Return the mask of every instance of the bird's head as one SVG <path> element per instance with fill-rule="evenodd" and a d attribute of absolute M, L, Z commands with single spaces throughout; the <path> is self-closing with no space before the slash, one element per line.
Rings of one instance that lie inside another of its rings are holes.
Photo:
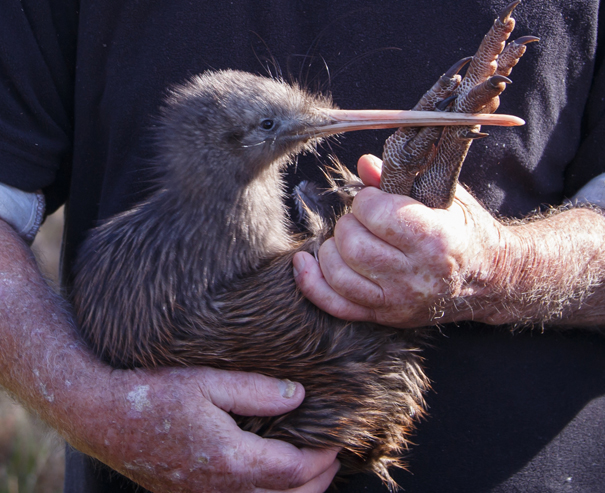
<path fill-rule="evenodd" d="M 323 112 L 334 109 L 329 97 L 313 94 L 281 81 L 257 76 L 245 72 L 231 71 L 207 72 L 192 79 L 187 83 L 173 89 L 162 112 L 162 122 L 159 139 L 170 173 L 186 173 L 191 180 L 192 174 L 201 172 L 209 175 L 224 174 L 239 182 L 246 183 L 263 170 L 273 165 L 283 165 L 323 136 L 315 130 L 330 122 L 330 117 Z"/>
<path fill-rule="evenodd" d="M 200 182 L 195 177 L 200 176 L 212 181 L 219 177 L 226 177 L 236 183 L 246 184 L 271 166 L 281 167 L 299 153 L 312 148 L 316 142 L 328 136 L 352 130 L 393 127 L 483 123 L 480 118 L 494 115 L 468 115 L 440 112 L 422 112 L 387 110 L 358 110 L 348 111 L 336 109 L 329 97 L 315 94 L 280 80 L 262 77 L 240 71 L 226 70 L 222 71 L 209 71 L 194 77 L 187 83 L 172 90 L 162 111 L 159 139 L 163 160 L 167 167 L 168 177 L 178 178 L 180 184 Z"/>

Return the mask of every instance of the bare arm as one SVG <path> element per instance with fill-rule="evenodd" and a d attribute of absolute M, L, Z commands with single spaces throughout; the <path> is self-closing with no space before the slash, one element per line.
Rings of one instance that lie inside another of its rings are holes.
<path fill-rule="evenodd" d="M 334 451 L 300 450 L 283 442 L 262 439 L 239 429 L 229 415 L 229 411 L 246 415 L 274 415 L 286 412 L 298 406 L 304 397 L 303 386 L 256 375 L 207 369 L 163 369 L 155 371 L 114 371 L 94 358 L 76 336 L 68 313 L 40 276 L 30 251 L 6 223 L 0 221 L 0 384 L 55 428 L 76 448 L 102 461 L 153 491 L 205 491 L 246 492 L 272 490 L 319 492 L 327 488 L 338 467 Z"/>
<path fill-rule="evenodd" d="M 323 244 L 319 256 L 322 271 L 312 257 L 301 254 L 294 260 L 297 282 L 307 297 L 321 308 L 341 318 L 356 320 L 375 320 L 383 324 L 401 327 L 416 327 L 454 321 L 472 320 L 493 324 L 527 324 L 548 322 L 552 324 L 591 327 L 605 327 L 605 218 L 600 213 L 586 209 L 574 209 L 518 225 L 505 225 L 495 219 L 459 186 L 454 204 L 447 210 L 432 210 L 406 197 L 385 194 L 374 188 L 365 188 L 355 199 L 352 213 L 338 220 L 334 238 Z M 361 176 L 367 184 L 376 186 L 380 171 L 376 158 L 363 157 L 359 164 Z"/>

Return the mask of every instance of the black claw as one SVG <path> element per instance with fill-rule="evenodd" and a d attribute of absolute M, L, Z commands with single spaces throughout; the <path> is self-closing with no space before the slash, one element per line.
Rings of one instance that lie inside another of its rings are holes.
<path fill-rule="evenodd" d="M 474 58 L 470 56 L 460 60 L 447 70 L 444 74 L 445 77 L 451 78 L 455 75 L 466 65 Z"/>
<path fill-rule="evenodd" d="M 521 0 L 517 0 L 507 6 L 499 15 L 498 18 L 499 21 L 504 24 L 508 19 L 512 13 L 512 12 L 521 2 Z"/>
<path fill-rule="evenodd" d="M 438 111 L 446 111 L 448 107 L 452 102 L 456 100 L 457 96 L 456 95 L 452 95 L 444 99 L 435 105 L 435 109 Z"/>
<path fill-rule="evenodd" d="M 504 82 L 507 84 L 512 84 L 512 80 L 502 75 L 495 75 L 491 77 L 488 80 L 493 87 L 496 88 L 498 84 Z"/>
<path fill-rule="evenodd" d="M 538 37 L 529 35 L 528 36 L 524 36 L 517 39 L 512 42 L 516 44 L 518 45 L 525 44 L 527 44 L 533 42 L 538 42 L 540 39 Z"/>
<path fill-rule="evenodd" d="M 482 132 L 475 131 L 469 130 L 463 130 L 465 131 L 461 131 L 461 137 L 465 139 L 480 139 L 488 136 L 489 134 Z"/>

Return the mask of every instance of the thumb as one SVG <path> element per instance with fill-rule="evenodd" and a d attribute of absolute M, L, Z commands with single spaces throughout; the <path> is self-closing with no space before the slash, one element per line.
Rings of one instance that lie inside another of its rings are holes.
<path fill-rule="evenodd" d="M 200 389 L 203 395 L 216 406 L 227 412 L 245 416 L 271 416 L 283 414 L 292 410 L 299 406 L 305 397 L 304 387 L 299 383 L 292 382 L 286 379 L 282 380 L 254 373 L 220 370 L 209 368 L 199 368 L 202 375 L 200 379 Z"/>
<path fill-rule="evenodd" d="M 360 157 L 357 164 L 358 175 L 366 186 L 372 186 L 378 188 L 380 187 L 380 181 L 382 169 L 382 161 L 374 155 L 367 154 Z"/>

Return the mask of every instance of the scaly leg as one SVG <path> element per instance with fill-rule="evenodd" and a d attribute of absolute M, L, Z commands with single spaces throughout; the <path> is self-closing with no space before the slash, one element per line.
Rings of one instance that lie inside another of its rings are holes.
<path fill-rule="evenodd" d="M 384 165 L 380 188 L 388 192 L 408 195 L 430 207 L 447 208 L 452 202 L 460 169 L 472 141 L 485 136 L 479 126 L 469 127 L 455 127 L 415 129 L 400 129 L 386 141 L 383 156 Z M 414 109 L 442 110 L 437 102 L 444 98 L 455 97 L 449 111 L 472 113 L 492 113 L 498 108 L 500 95 L 510 81 L 507 77 L 525 51 L 527 43 L 539 40 L 532 36 L 526 36 L 504 46 L 516 23 L 510 14 L 521 1 L 515 1 L 500 14 L 483 40 L 463 79 L 456 73 L 463 65 L 462 61 L 453 67 L 426 93 Z"/>
<path fill-rule="evenodd" d="M 401 127 L 386 141 L 383 153 L 383 171 L 381 181 L 381 189 L 395 194 L 410 195 L 415 177 L 434 157 L 435 145 L 443 129 L 439 127 Z M 454 64 L 421 99 L 413 108 L 414 110 L 435 111 L 443 100 L 448 101 L 460 84 L 462 78 L 457 74 L 473 57 L 468 57 Z"/>

